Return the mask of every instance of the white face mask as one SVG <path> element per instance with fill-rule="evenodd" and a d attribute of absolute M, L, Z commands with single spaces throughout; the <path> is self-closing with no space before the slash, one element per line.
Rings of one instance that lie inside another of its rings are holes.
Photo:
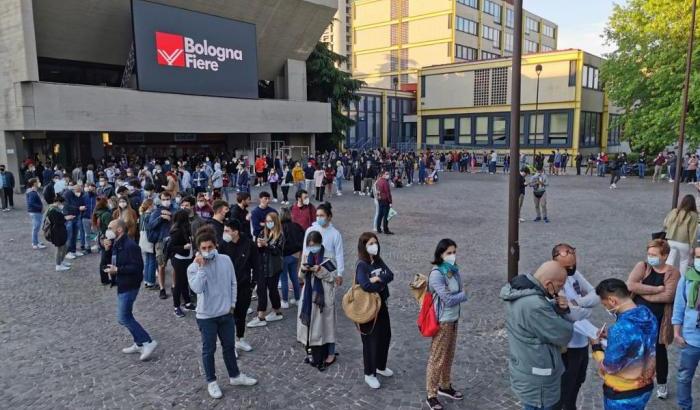
<path fill-rule="evenodd" d="M 309 205 L 310 201 L 310 200 L 308 197 L 306 198 L 302 201 L 303 203 L 303 205 Z"/>
<path fill-rule="evenodd" d="M 203 201 L 198 201 L 197 204 L 198 207 L 203 208 L 205 206 L 205 202 Z"/>
<path fill-rule="evenodd" d="M 114 240 L 116 237 L 116 233 L 113 231 L 109 229 L 105 231 L 105 237 L 110 240 Z"/>
<path fill-rule="evenodd" d="M 232 241 L 232 239 L 233 239 L 231 235 L 227 233 L 224 233 L 222 237 L 224 241 L 228 243 Z"/>
<path fill-rule="evenodd" d="M 452 254 L 444 256 L 443 261 L 451 265 L 454 265 L 456 262 L 456 254 Z"/>
<path fill-rule="evenodd" d="M 375 256 L 378 254 L 379 248 L 378 244 L 374 243 L 375 244 L 369 244 L 365 247 L 367 251 L 370 255 Z"/>

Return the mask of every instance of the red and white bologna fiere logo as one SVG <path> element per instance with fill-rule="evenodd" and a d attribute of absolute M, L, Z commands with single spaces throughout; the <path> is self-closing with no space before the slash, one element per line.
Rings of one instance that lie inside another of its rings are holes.
<path fill-rule="evenodd" d="M 243 61 L 243 54 L 242 50 L 212 45 L 204 38 L 200 43 L 191 38 L 178 34 L 159 32 L 155 32 L 156 37 L 157 63 L 161 65 L 211 71 L 218 71 L 221 64 L 231 61 Z"/>

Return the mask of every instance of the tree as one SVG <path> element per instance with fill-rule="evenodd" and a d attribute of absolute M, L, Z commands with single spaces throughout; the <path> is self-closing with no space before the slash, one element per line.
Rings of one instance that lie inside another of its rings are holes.
<path fill-rule="evenodd" d="M 307 72 L 307 94 L 308 100 L 326 102 L 331 103 L 332 125 L 332 131 L 328 139 L 329 145 L 337 146 L 344 138 L 345 133 L 349 126 L 354 125 L 354 121 L 348 118 L 343 112 L 344 108 L 349 106 L 351 102 L 355 102 L 360 99 L 356 92 L 364 85 L 363 81 L 352 79 L 350 74 L 339 69 L 339 65 L 346 62 L 347 58 L 331 51 L 326 43 L 319 42 L 307 60 L 306 64 Z M 324 146 L 323 141 L 317 141 L 317 145 Z"/>
<path fill-rule="evenodd" d="M 622 119 L 625 136 L 635 149 L 645 149 L 649 152 L 657 152 L 678 139 L 681 108 L 681 97 L 684 79 L 688 37 L 690 28 L 691 0 L 628 0 L 626 6 L 615 5 L 604 34 L 605 42 L 618 48 L 606 56 L 607 60 L 602 65 L 601 76 L 611 101 L 627 111 Z M 693 108 L 700 106 L 700 53 L 696 47 L 693 54 L 693 68 L 690 87 L 686 137 L 689 144 L 697 145 L 700 140 L 700 112 Z"/>

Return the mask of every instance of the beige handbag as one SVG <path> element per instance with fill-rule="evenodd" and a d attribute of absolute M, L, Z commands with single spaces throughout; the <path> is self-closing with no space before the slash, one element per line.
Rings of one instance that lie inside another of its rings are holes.
<path fill-rule="evenodd" d="M 355 276 L 353 284 L 343 297 L 342 302 L 342 307 L 345 314 L 350 320 L 357 324 L 365 324 L 374 321 L 376 324 L 376 319 L 381 306 L 381 299 L 378 293 L 370 292 L 366 292 L 357 282 Z"/>

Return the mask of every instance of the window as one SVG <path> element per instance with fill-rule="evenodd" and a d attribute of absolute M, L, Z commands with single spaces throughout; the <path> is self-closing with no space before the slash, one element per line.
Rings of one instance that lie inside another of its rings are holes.
<path fill-rule="evenodd" d="M 474 8 L 477 8 L 478 10 L 478 0 L 457 0 L 458 3 Z"/>
<path fill-rule="evenodd" d="M 470 61 L 477 60 L 478 54 L 478 50 L 473 48 L 458 44 L 456 45 L 455 57 L 459 59 L 468 60 Z"/>
<path fill-rule="evenodd" d="M 493 53 L 492 53 L 485 51 L 482 50 L 481 57 L 483 60 L 487 60 L 500 58 L 500 55 Z"/>
<path fill-rule="evenodd" d="M 600 90 L 599 77 L 599 69 L 595 67 L 587 65 L 584 65 L 583 70 L 583 87 L 596 90 Z"/>
<path fill-rule="evenodd" d="M 500 67 L 492 69 L 491 88 L 491 105 L 496 105 L 501 104 L 503 105 L 507 103 L 508 83 L 508 67 Z"/>
<path fill-rule="evenodd" d="M 493 41 L 493 46 L 496 48 L 500 48 L 500 30 L 490 27 L 486 25 L 482 25 L 482 38 Z"/>
<path fill-rule="evenodd" d="M 458 16 L 457 17 L 457 30 L 470 34 L 474 35 L 478 35 L 478 23 L 474 21 Z"/>
<path fill-rule="evenodd" d="M 506 117 L 500 116 L 492 117 L 492 141 L 493 145 L 502 146 L 506 145 L 507 135 L 507 122 Z"/>
<path fill-rule="evenodd" d="M 555 38 L 555 28 L 548 25 L 547 24 L 543 24 L 543 35 L 544 35 L 551 38 Z"/>
<path fill-rule="evenodd" d="M 579 135 L 580 146 L 587 147 L 591 147 L 598 146 L 600 140 L 601 128 L 600 130 L 601 118 L 601 114 L 593 112 L 581 112 L 580 129 L 580 137 Z"/>
<path fill-rule="evenodd" d="M 569 118 L 569 113 L 552 113 L 549 117 L 549 126 L 548 137 L 550 145 L 564 145 L 568 142 Z"/>
<path fill-rule="evenodd" d="M 488 127 L 489 117 L 482 116 L 484 117 L 475 117 L 476 123 L 476 127 L 475 144 L 480 145 L 487 145 L 489 141 L 488 134 Z"/>
<path fill-rule="evenodd" d="M 549 46 L 543 44 L 541 45 L 540 46 L 540 51 L 544 52 L 553 51 L 553 48 Z"/>
<path fill-rule="evenodd" d="M 458 143 L 464 145 L 472 145 L 472 140 L 471 136 L 472 132 L 472 121 L 470 117 L 464 117 L 459 119 L 459 138 Z"/>
<path fill-rule="evenodd" d="M 512 52 L 513 50 L 513 34 L 511 33 L 506 33 L 504 39 L 504 50 L 508 52 Z"/>
<path fill-rule="evenodd" d="M 425 98 L 426 92 L 426 78 L 425 76 L 421 76 L 420 80 L 421 82 L 421 98 Z"/>
<path fill-rule="evenodd" d="M 428 145 L 439 145 L 440 141 L 439 129 L 440 125 L 440 120 L 432 118 L 426 120 L 426 129 L 425 136 L 426 134 L 426 139 L 425 143 Z"/>
<path fill-rule="evenodd" d="M 620 141 L 623 134 L 622 127 L 622 116 L 617 114 L 610 114 L 609 117 L 608 142 L 608 146 L 613 146 L 620 145 Z"/>
<path fill-rule="evenodd" d="M 528 53 L 537 53 L 538 51 L 538 43 L 534 41 L 528 40 L 526 38 L 525 43 L 525 52 Z"/>
<path fill-rule="evenodd" d="M 569 74 L 569 78 L 568 85 L 571 86 L 575 86 L 576 84 L 577 66 L 577 62 L 576 60 L 572 60 L 570 61 Z"/>
<path fill-rule="evenodd" d="M 539 22 L 527 16 L 526 21 L 526 28 L 525 33 L 532 32 L 538 33 L 539 31 Z"/>
<path fill-rule="evenodd" d="M 483 6 L 484 10 L 483 9 L 484 13 L 494 16 L 494 22 L 501 25 L 501 18 L 502 6 L 490 0 L 484 0 Z"/>
<path fill-rule="evenodd" d="M 506 8 L 506 27 L 510 28 L 514 28 L 514 10 L 509 8 Z"/>
<path fill-rule="evenodd" d="M 528 141 L 531 146 L 535 144 L 540 146 L 544 144 L 544 114 L 537 114 L 539 115 L 529 114 L 529 126 Z"/>
<path fill-rule="evenodd" d="M 474 70 L 474 106 L 487 106 L 489 103 L 489 93 L 490 73 L 489 69 Z"/>
<path fill-rule="evenodd" d="M 444 132 L 443 137 L 443 144 L 455 144 L 456 132 L 455 123 L 455 118 L 443 118 L 443 128 Z"/>

